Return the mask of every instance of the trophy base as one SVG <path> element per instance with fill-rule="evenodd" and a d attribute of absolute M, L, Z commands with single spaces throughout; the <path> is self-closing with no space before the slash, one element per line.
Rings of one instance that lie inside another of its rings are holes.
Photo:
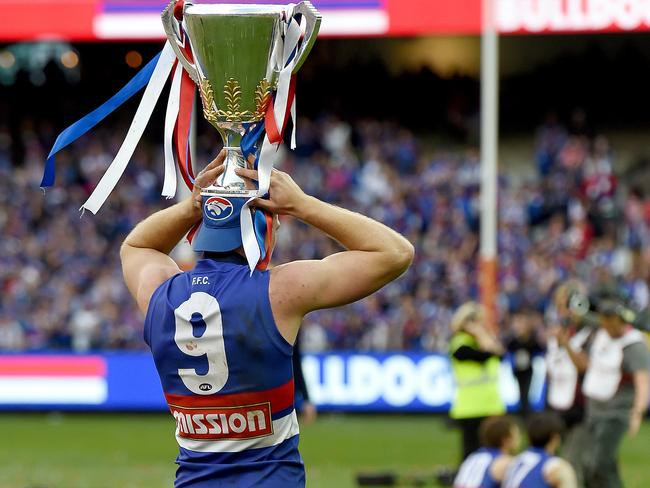
<path fill-rule="evenodd" d="M 258 190 L 249 190 L 245 189 L 241 190 L 236 188 L 225 188 L 220 186 L 216 186 L 212 185 L 201 190 L 201 196 L 216 196 L 236 198 L 249 198 L 258 196 Z"/>

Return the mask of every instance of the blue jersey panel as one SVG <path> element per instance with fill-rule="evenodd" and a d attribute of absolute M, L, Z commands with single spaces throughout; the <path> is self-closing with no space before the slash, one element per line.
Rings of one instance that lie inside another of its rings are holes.
<path fill-rule="evenodd" d="M 292 347 L 280 334 L 273 318 L 268 296 L 269 273 L 256 271 L 250 277 L 247 265 L 205 259 L 199 261 L 192 271 L 175 275 L 158 288 L 152 297 L 145 325 L 145 337 L 152 350 L 155 362 L 165 393 L 184 394 L 192 393 L 183 383 L 178 373 L 178 369 L 195 369 L 198 376 L 208 372 L 208 357 L 189 355 L 180 349 L 174 339 L 176 328 L 175 310 L 197 292 L 203 292 L 215 297 L 220 307 L 229 379 L 219 393 L 225 394 L 268 389 L 279 386 L 291 380 L 293 374 L 291 361 Z M 207 327 L 199 314 L 194 314 L 191 319 L 194 335 L 199 339 Z"/>
<path fill-rule="evenodd" d="M 240 453 L 211 454 L 205 455 L 182 449 L 176 463 L 179 465 L 175 488 L 243 488 L 248 487 L 271 488 L 299 488 L 305 486 L 305 475 L 303 462 L 298 452 L 298 436 L 295 436 L 272 448 L 264 448 L 251 450 Z"/>
<path fill-rule="evenodd" d="M 538 448 L 529 448 L 514 459 L 508 469 L 503 484 L 503 488 L 552 488 L 545 480 L 543 470 L 545 465 L 552 457 L 544 449 Z"/>

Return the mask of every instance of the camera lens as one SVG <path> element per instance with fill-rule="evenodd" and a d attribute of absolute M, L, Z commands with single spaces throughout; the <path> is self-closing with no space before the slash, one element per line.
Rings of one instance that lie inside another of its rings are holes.
<path fill-rule="evenodd" d="M 573 293 L 569 300 L 569 308 L 571 312 L 581 317 L 586 315 L 589 311 L 590 305 L 588 297 L 579 293 Z"/>

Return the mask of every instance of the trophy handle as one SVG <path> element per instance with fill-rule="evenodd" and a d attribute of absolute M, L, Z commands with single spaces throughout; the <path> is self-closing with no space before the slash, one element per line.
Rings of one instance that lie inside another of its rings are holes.
<path fill-rule="evenodd" d="M 296 54 L 296 61 L 294 65 L 292 73 L 295 74 L 300 68 L 309 54 L 316 40 L 317 35 L 319 31 L 322 17 L 319 11 L 314 7 L 310 1 L 302 1 L 293 8 L 293 17 L 300 14 L 304 16 L 306 23 L 306 27 L 305 36 L 301 46 Z"/>
<path fill-rule="evenodd" d="M 172 0 L 161 15 L 163 26 L 171 47 L 180 63 L 187 71 L 191 79 L 198 85 L 200 82 L 198 72 L 196 65 L 190 62 L 185 56 L 180 48 L 183 44 L 180 37 L 179 22 L 174 15 L 174 11 L 176 6 L 177 0 Z M 192 4 L 189 2 L 184 2 L 183 8 Z M 186 35 L 186 42 L 189 46 L 189 36 Z"/>

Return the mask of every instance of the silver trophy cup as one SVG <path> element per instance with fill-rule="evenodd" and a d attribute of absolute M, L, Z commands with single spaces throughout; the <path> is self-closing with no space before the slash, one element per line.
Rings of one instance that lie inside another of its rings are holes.
<path fill-rule="evenodd" d="M 219 180 L 219 192 L 242 196 L 253 195 L 246 187 L 244 181 L 235 174 L 234 167 L 248 167 L 239 147 L 247 125 L 262 122 L 273 92 L 277 87 L 279 75 L 283 67 L 277 52 L 281 48 L 284 31 L 285 5 L 199 4 L 184 3 L 183 18 L 187 42 L 182 43 L 179 23 L 173 14 L 176 1 L 172 1 L 162 14 L 163 25 L 170 43 L 179 61 L 199 88 L 202 101 L 204 117 L 220 132 L 227 153 L 225 174 Z M 294 6 L 293 16 L 303 15 L 305 33 L 295 55 L 294 73 L 301 67 L 313 46 L 320 26 L 321 16 L 309 1 L 304 1 Z M 192 61 L 182 52 L 191 50 Z"/>

